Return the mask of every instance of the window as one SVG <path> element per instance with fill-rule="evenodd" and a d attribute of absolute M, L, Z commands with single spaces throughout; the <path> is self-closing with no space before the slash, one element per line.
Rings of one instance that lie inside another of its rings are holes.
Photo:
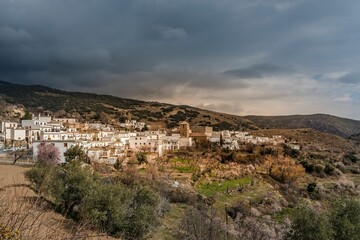
<path fill-rule="evenodd" d="M 64 147 L 68 147 L 68 143 L 64 143 Z"/>

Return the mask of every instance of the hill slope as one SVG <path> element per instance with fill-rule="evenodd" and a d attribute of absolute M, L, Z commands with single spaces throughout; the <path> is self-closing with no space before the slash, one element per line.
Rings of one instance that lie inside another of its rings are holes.
<path fill-rule="evenodd" d="M 355 134 L 360 133 L 360 121 L 350 119 L 342 118 L 330 115 L 324 114 L 315 114 L 311 115 L 301 115 L 279 116 L 249 116 L 243 117 L 255 123 L 258 127 L 262 128 L 279 129 L 289 129 L 310 128 L 315 129 L 319 131 L 336 135 L 343 137 L 349 137 Z"/>
<path fill-rule="evenodd" d="M 311 128 L 319 131 L 336 135 L 343 137 L 347 137 L 360 133 L 360 121 L 352 120 L 324 114 L 280 116 L 247 116 L 243 117 L 229 114 L 215 112 L 183 105 L 179 106 L 155 102 L 149 102 L 106 95 L 78 92 L 69 92 L 38 85 L 23 85 L 4 82 L 0 81 L 0 117 L 5 114 L 4 108 L 1 107 L 1 103 L 6 103 L 14 105 L 22 106 L 27 110 L 34 112 L 47 112 L 55 116 L 62 117 L 76 117 L 80 120 L 93 121 L 99 120 L 111 123 L 115 125 L 128 118 L 144 121 L 149 124 L 156 123 L 160 123 L 170 127 L 175 127 L 180 122 L 186 120 L 192 125 L 200 125 L 213 126 L 215 130 L 221 130 L 225 129 L 234 130 L 255 130 L 260 128 L 285 129 Z"/>
<path fill-rule="evenodd" d="M 9 104 L 25 106 L 24 108 L 33 112 L 41 112 L 48 111 L 52 114 L 60 117 L 69 116 L 73 116 L 82 120 L 91 121 L 101 120 L 108 123 L 116 124 L 128 118 L 140 120 L 149 123 L 162 123 L 168 127 L 172 127 L 177 125 L 181 121 L 187 120 L 193 125 L 202 125 L 213 126 L 215 130 L 230 129 L 256 129 L 252 122 L 241 117 L 233 115 L 220 113 L 186 106 L 178 106 L 155 102 L 149 102 L 123 98 L 116 97 L 108 95 L 102 95 L 78 92 L 68 92 L 43 86 L 14 84 L 0 81 L 0 100 L 4 101 Z"/>

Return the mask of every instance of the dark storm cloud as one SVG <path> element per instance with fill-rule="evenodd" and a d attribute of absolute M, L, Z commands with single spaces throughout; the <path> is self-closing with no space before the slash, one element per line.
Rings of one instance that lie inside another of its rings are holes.
<path fill-rule="evenodd" d="M 16 45 L 20 43 L 24 43 L 28 42 L 31 38 L 30 34 L 23 30 L 24 29 L 19 29 L 17 30 L 9 27 L 3 26 L 1 27 L 0 28 L 0 42 L 2 46 L 6 46 L 6 45 L 10 46 L 12 45 Z"/>
<path fill-rule="evenodd" d="M 331 72 L 355 72 L 360 58 L 360 26 L 358 14 L 360 10 L 360 2 L 356 0 L 223 0 L 184 0 L 180 1 L 170 0 L 106 0 L 0 0 L 0 80 L 29 84 L 42 84 L 69 90 L 80 90 L 107 93 L 130 97 L 147 96 L 170 99 L 181 94 L 196 93 L 209 98 L 216 91 L 232 97 L 231 102 L 236 102 L 243 91 L 251 97 L 252 86 L 256 84 L 256 91 L 265 90 L 272 84 L 285 92 L 292 92 L 291 86 L 286 81 L 296 81 L 293 68 L 309 76 Z M 222 103 L 203 103 L 208 107 L 226 106 Z M 274 76 L 283 80 L 260 81 Z M 349 78 L 338 80 L 343 83 L 357 81 Z M 237 90 L 238 94 L 228 92 Z M 201 104 L 195 101 L 195 105 Z"/>
<path fill-rule="evenodd" d="M 356 84 L 360 83 L 360 73 L 349 73 L 344 76 L 339 78 L 338 81 L 345 84 Z"/>
<path fill-rule="evenodd" d="M 223 74 L 238 78 L 252 79 L 253 78 L 260 78 L 271 75 L 275 75 L 288 74 L 292 72 L 293 71 L 290 67 L 288 68 L 280 66 L 278 66 L 266 63 L 262 63 L 264 64 L 259 64 L 251 66 L 247 68 L 242 68 L 230 70 L 223 72 Z"/>

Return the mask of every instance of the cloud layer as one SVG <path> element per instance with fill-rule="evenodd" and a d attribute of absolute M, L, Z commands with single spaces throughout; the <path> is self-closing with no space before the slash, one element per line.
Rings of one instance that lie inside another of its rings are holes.
<path fill-rule="evenodd" d="M 67 90 L 86 91 L 136 98 L 197 106 L 237 114 L 282 114 L 323 112 L 360 119 L 360 112 L 356 110 L 359 103 L 360 77 L 358 65 L 360 61 L 360 21 L 358 16 L 360 2 L 356 0 L 224 0 L 190 0 L 176 1 L 154 0 L 148 1 L 142 0 L 65 0 L 59 1 L 37 0 L 0 0 L 0 80 L 29 84 L 42 84 Z"/>

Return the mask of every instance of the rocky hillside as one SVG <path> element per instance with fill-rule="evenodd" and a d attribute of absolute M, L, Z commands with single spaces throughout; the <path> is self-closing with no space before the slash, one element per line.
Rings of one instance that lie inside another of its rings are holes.
<path fill-rule="evenodd" d="M 288 129 L 311 128 L 323 132 L 332 134 L 347 138 L 360 132 L 360 121 L 350 119 L 342 118 L 330 115 L 324 114 L 314 114 L 312 115 L 301 115 L 279 116 L 247 116 L 244 118 L 251 121 L 260 128 L 279 129 Z"/>
<path fill-rule="evenodd" d="M 278 116 L 247 116 L 243 117 L 229 114 L 215 112 L 183 105 L 179 106 L 156 102 L 149 102 L 131 99 L 121 98 L 113 96 L 79 92 L 69 92 L 38 85 L 22 85 L 5 82 L 0 82 L 0 118 L 19 118 L 26 110 L 37 113 L 48 113 L 58 117 L 76 117 L 80 120 L 109 122 L 115 125 L 126 119 L 134 119 L 144 121 L 149 124 L 156 123 L 160 123 L 168 127 L 172 127 L 177 126 L 179 122 L 186 120 L 192 125 L 213 126 L 215 130 L 221 130 L 225 129 L 236 130 L 279 129 L 288 129 L 311 128 L 319 131 L 336 135 L 346 138 L 360 133 L 360 121 L 352 120 L 324 114 L 306 115 Z"/>
<path fill-rule="evenodd" d="M 155 102 L 149 102 L 123 98 L 116 97 L 108 95 L 102 95 L 78 92 L 68 92 L 43 86 L 34 86 L 14 84 L 0 81 L 0 104 L 7 106 L 13 106 L 33 112 L 43 112 L 55 115 L 61 117 L 70 116 L 79 118 L 80 120 L 93 121 L 99 120 L 115 124 L 126 119 L 134 119 L 144 121 L 148 123 L 162 123 L 168 127 L 176 126 L 181 121 L 187 120 L 193 125 L 200 125 L 213 126 L 215 130 L 230 129 L 238 130 L 245 129 L 257 129 L 257 127 L 250 121 L 239 116 L 221 113 L 195 108 L 188 106 L 178 106 Z M 9 114 L 4 108 L 0 108 L 0 115 Z"/>

